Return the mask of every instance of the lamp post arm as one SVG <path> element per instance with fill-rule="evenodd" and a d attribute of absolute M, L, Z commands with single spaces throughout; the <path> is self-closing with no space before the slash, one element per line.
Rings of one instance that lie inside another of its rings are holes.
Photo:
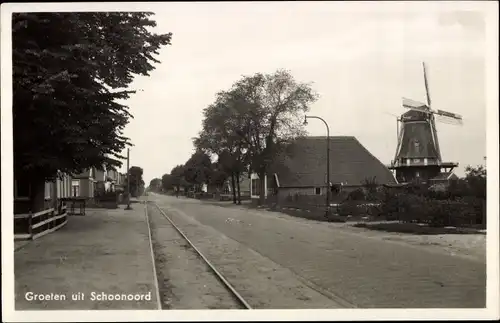
<path fill-rule="evenodd" d="M 323 118 L 315 116 L 307 116 L 304 118 L 309 119 L 318 119 L 322 121 L 325 125 L 327 130 L 327 135 L 329 138 L 329 133 L 330 133 L 328 124 L 327 123 Z"/>

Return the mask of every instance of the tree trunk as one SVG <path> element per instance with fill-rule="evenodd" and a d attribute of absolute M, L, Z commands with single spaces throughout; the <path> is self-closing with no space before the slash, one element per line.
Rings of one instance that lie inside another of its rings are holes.
<path fill-rule="evenodd" d="M 41 211 L 45 209 L 45 178 L 38 176 L 34 175 L 30 177 L 30 184 L 31 188 L 30 197 L 30 212 L 35 213 Z"/>
<path fill-rule="evenodd" d="M 263 172 L 258 175 L 260 180 L 259 181 L 260 193 L 259 198 L 259 202 L 258 204 L 262 206 L 263 205 L 265 204 L 265 188 L 266 190 L 265 183 L 265 173 Z"/>
<path fill-rule="evenodd" d="M 237 204 L 241 205 L 241 199 L 240 182 L 240 174 L 238 171 L 236 174 L 237 183 L 236 181 L 237 188 L 237 192 L 238 196 L 237 201 L 238 203 Z"/>
<path fill-rule="evenodd" d="M 237 204 L 236 191 L 235 186 L 236 188 L 235 183 L 235 175 L 232 171 L 231 176 L 232 187 L 233 203 L 236 204 Z"/>

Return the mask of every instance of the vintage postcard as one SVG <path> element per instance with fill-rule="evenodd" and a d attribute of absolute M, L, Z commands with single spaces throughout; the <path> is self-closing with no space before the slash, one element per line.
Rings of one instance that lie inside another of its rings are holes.
<path fill-rule="evenodd" d="M 2 310 L 6 321 L 199 321 L 312 320 L 499 319 L 498 112 L 498 2 L 477 1 L 351 2 L 215 2 L 7 3 L 1 6 L 2 238 Z"/>

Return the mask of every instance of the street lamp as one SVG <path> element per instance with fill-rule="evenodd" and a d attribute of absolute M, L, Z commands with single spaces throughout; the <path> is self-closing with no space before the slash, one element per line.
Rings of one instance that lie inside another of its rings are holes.
<path fill-rule="evenodd" d="M 329 215 L 330 205 L 330 142 L 329 127 L 326 121 L 320 117 L 316 116 L 307 116 L 307 114 L 304 118 L 304 125 L 308 125 L 307 119 L 318 119 L 322 121 L 325 125 L 327 130 L 327 137 L 326 144 L 327 142 L 327 147 L 326 151 L 327 155 L 326 161 L 327 165 L 327 182 L 326 203 L 326 210 L 325 212 L 327 217 Z"/>

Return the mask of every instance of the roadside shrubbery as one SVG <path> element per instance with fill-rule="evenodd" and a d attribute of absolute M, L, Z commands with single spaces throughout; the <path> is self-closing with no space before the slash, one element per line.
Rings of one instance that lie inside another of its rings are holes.
<path fill-rule="evenodd" d="M 432 227 L 445 227 L 449 226 L 458 227 L 485 227 L 486 223 L 485 211 L 486 203 L 486 180 L 485 175 L 469 175 L 474 172 L 470 170 L 466 178 L 454 181 L 444 190 L 434 190 L 427 185 L 420 183 L 414 183 L 401 187 L 394 188 L 382 187 L 376 184 L 374 179 L 367 181 L 363 186 L 348 193 L 342 192 L 342 199 L 337 196 L 338 204 L 331 209 L 332 215 L 356 218 L 367 217 L 371 220 L 380 220 L 399 221 L 405 223 L 422 223 Z M 281 207 L 293 207 L 304 209 L 314 210 L 323 205 L 325 196 L 320 195 L 316 196 L 294 194 L 279 202 Z"/>
<path fill-rule="evenodd" d="M 338 215 L 344 217 L 348 216 L 355 217 L 362 217 L 367 216 L 373 218 L 375 218 L 379 216 L 381 212 L 381 207 L 380 203 L 372 203 L 365 201 L 347 200 L 339 205 L 336 209 Z"/>
<path fill-rule="evenodd" d="M 399 192 L 386 192 L 381 205 L 381 214 L 388 220 L 398 220 L 402 222 L 410 222 L 425 223 L 431 226 L 453 226 L 460 227 L 471 226 L 480 224 L 485 225 L 484 209 L 485 205 L 485 200 L 474 196 L 454 196 L 452 192 L 443 192 L 438 194 L 421 189 L 416 189 L 413 187 Z"/>

